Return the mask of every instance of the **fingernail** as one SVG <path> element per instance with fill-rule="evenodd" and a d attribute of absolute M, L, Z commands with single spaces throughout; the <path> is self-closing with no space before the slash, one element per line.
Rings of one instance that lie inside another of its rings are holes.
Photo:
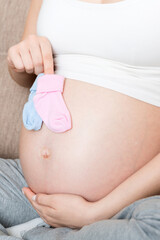
<path fill-rule="evenodd" d="M 24 193 L 23 188 L 22 190 L 23 195 Z"/>
<path fill-rule="evenodd" d="M 36 200 L 36 196 L 35 194 L 32 198 L 33 202 L 34 201 Z"/>

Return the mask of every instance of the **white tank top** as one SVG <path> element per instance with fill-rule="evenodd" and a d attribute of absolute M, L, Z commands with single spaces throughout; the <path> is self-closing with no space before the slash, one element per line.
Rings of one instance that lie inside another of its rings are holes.
<path fill-rule="evenodd" d="M 117 91 L 140 100 L 160 107 L 160 0 L 124 0 L 119 2 L 106 4 L 101 4 L 85 2 L 80 0 L 43 0 L 37 23 L 37 34 L 48 38 L 52 45 L 55 69 L 55 73 L 62 75 L 67 78 L 79 80 Z"/>

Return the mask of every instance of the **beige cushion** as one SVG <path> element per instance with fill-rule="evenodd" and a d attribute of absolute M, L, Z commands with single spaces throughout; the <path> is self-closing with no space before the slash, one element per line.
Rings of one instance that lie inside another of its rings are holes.
<path fill-rule="evenodd" d="M 26 1 L 18 0 L 0 0 L 0 47 L 0 158 L 18 158 L 18 149 L 20 129 L 21 128 L 22 114 L 23 107 L 28 97 L 29 89 L 20 86 L 12 80 L 9 74 L 6 60 L 7 52 L 9 47 L 19 42 L 21 38 L 24 29 L 24 25 L 27 14 L 29 8 L 30 0 L 24 0 Z"/>

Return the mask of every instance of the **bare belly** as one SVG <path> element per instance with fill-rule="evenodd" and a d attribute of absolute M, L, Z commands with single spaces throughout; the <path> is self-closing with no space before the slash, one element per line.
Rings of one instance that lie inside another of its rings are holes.
<path fill-rule="evenodd" d="M 94 85 L 83 82 L 70 79 L 65 79 L 63 96 L 72 118 L 72 129 L 64 133 L 55 133 L 49 130 L 44 123 L 39 131 L 29 131 L 22 126 L 21 130 L 19 151 L 21 163 L 24 175 L 29 186 L 35 193 L 71 193 L 81 195 L 89 201 L 95 201 L 104 197 L 115 188 L 123 181 L 153 158 L 160 150 L 160 108 L 114 91 Z M 48 157 L 43 157 L 43 151 L 48 151 Z"/>

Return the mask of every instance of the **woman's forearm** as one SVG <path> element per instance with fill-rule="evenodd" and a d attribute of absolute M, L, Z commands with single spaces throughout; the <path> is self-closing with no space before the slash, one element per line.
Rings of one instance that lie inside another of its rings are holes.
<path fill-rule="evenodd" d="M 160 192 L 160 153 L 157 155 L 150 161 L 144 166 L 128 178 L 110 193 L 105 197 L 101 199 L 93 204 L 92 218 L 97 221 L 100 220 L 104 219 L 108 219 L 110 218 L 120 211 L 120 210 L 129 205 L 135 201 L 139 199 L 159 194 Z"/>

